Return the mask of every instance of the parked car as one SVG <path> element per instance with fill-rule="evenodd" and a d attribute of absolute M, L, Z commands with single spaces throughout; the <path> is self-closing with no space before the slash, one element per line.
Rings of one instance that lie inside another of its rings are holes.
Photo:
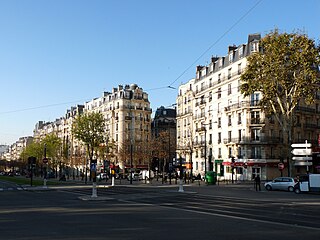
<path fill-rule="evenodd" d="M 132 173 L 133 178 L 132 179 L 133 181 L 137 181 L 142 180 L 142 174 L 140 173 Z M 131 174 L 128 174 L 127 178 L 130 182 L 131 176 Z"/>
<path fill-rule="evenodd" d="M 278 177 L 271 181 L 265 183 L 264 185 L 265 189 L 269 191 L 274 190 L 283 190 L 293 192 L 296 183 L 294 178 L 288 177 Z"/>
<path fill-rule="evenodd" d="M 97 180 L 99 181 L 108 179 L 110 177 L 106 174 L 108 173 L 101 173 L 97 175 Z"/>

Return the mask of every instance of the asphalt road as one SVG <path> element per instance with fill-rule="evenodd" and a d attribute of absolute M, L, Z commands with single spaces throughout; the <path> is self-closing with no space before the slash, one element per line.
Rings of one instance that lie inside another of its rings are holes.
<path fill-rule="evenodd" d="M 91 188 L 87 186 L 73 186 L 46 189 L 36 188 L 27 191 L 15 190 L 0 192 L 0 239 L 122 239 L 155 239 L 234 239 L 301 239 L 318 239 L 320 235 L 320 195 L 303 194 L 299 195 L 286 192 L 257 192 L 250 186 L 231 185 L 217 186 L 194 186 L 184 187 L 184 193 L 178 192 L 178 186 L 155 186 L 136 185 L 128 186 L 102 187 L 98 189 L 98 198 L 91 198 Z"/>

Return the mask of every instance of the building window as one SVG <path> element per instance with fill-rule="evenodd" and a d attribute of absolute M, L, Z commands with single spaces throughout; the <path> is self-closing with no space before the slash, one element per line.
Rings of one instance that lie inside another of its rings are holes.
<path fill-rule="evenodd" d="M 251 132 L 251 140 L 254 141 L 260 141 L 260 134 L 261 130 L 259 129 L 252 129 Z"/>
<path fill-rule="evenodd" d="M 218 144 L 222 143 L 221 142 L 221 132 L 219 132 L 218 135 Z"/>
<path fill-rule="evenodd" d="M 201 90 L 202 92 L 205 88 L 204 82 L 202 82 L 201 85 Z"/>
<path fill-rule="evenodd" d="M 218 74 L 218 84 L 221 83 L 221 74 Z"/>
<path fill-rule="evenodd" d="M 260 112 L 258 111 L 252 111 L 251 114 L 251 124 L 259 124 L 260 122 Z"/>
<path fill-rule="evenodd" d="M 218 148 L 218 158 L 222 158 L 222 153 L 221 148 Z"/>
<path fill-rule="evenodd" d="M 232 72 L 232 68 L 229 68 L 228 71 L 228 79 L 230 79 L 232 75 L 231 70 Z"/>
<path fill-rule="evenodd" d="M 231 84 L 228 84 L 228 95 L 231 95 L 232 93 L 232 91 Z"/>
<path fill-rule="evenodd" d="M 232 122 L 231 115 L 228 115 L 228 126 L 231 126 L 232 124 Z"/>
<path fill-rule="evenodd" d="M 223 65 L 223 59 L 221 58 L 220 57 L 218 65 L 219 64 L 218 66 L 220 70 L 221 69 Z"/>
<path fill-rule="evenodd" d="M 230 64 L 233 60 L 233 53 L 232 51 L 229 55 L 229 62 Z"/>
<path fill-rule="evenodd" d="M 256 159 L 261 159 L 261 147 L 259 146 L 254 146 L 253 148 L 252 146 L 251 157 L 251 158 Z"/>
<path fill-rule="evenodd" d="M 241 114 L 242 113 L 238 113 L 238 124 L 241 124 L 242 123 Z"/>
<path fill-rule="evenodd" d="M 240 130 L 242 129 L 238 130 L 238 137 L 239 143 L 242 139 L 242 130 Z"/>
<path fill-rule="evenodd" d="M 238 75 L 240 75 L 242 71 L 242 67 L 240 62 L 238 65 Z"/>
<path fill-rule="evenodd" d="M 222 98 L 221 97 L 221 88 L 218 88 L 218 93 L 217 91 L 218 95 L 218 99 Z"/>
<path fill-rule="evenodd" d="M 242 58 L 243 56 L 243 46 L 241 46 L 238 51 L 239 51 L 238 54 L 239 54 L 239 58 Z"/>
<path fill-rule="evenodd" d="M 258 52 L 259 50 L 259 45 L 258 41 L 256 42 L 252 42 L 251 45 L 251 52 Z"/>
<path fill-rule="evenodd" d="M 250 106 L 257 106 L 259 104 L 260 94 L 258 93 L 254 94 L 252 94 L 251 97 Z"/>
<path fill-rule="evenodd" d="M 232 142 L 232 131 L 228 131 L 228 143 Z"/>
<path fill-rule="evenodd" d="M 240 159 L 244 158 L 243 157 L 242 153 L 242 149 L 240 146 L 238 149 L 238 156 L 236 156 Z"/>
<path fill-rule="evenodd" d="M 221 128 L 221 117 L 219 117 L 218 120 L 218 128 Z"/>
<path fill-rule="evenodd" d="M 228 154 L 229 159 L 230 158 L 232 157 L 232 148 L 230 146 L 228 149 L 229 156 Z"/>

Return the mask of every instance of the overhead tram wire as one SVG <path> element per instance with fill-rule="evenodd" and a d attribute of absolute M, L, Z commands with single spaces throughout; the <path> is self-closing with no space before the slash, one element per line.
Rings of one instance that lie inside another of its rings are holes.
<path fill-rule="evenodd" d="M 32 110 L 39 109 L 47 108 L 52 107 L 64 105 L 68 104 L 72 104 L 77 103 L 81 101 L 84 101 L 82 100 L 76 100 L 78 101 L 73 101 L 61 103 L 52 104 L 40 106 L 33 107 L 21 109 L 13 110 L 4 112 L 0 112 L 0 115 L 5 114 L 15 113 L 20 112 Z M 89 100 L 84 100 L 85 102 L 87 101 L 91 101 Z M 78 105 L 82 105 L 84 104 L 80 104 Z"/>
<path fill-rule="evenodd" d="M 251 12 L 264 0 L 259 0 L 246 12 L 230 27 L 212 44 L 194 61 L 171 83 L 168 87 L 170 87 L 178 80 L 192 67 L 208 52 L 224 37 L 237 25 Z"/>
<path fill-rule="evenodd" d="M 194 66 L 198 60 L 199 60 L 209 51 L 225 36 L 237 25 L 264 0 L 259 0 L 244 14 L 226 31 L 211 45 L 194 61 L 170 84 L 167 86 L 160 87 L 156 88 L 147 89 L 146 91 L 151 91 L 169 88 L 172 89 L 176 89 L 176 88 L 172 86 L 175 82 L 181 78 L 190 68 Z M 11 110 L 13 111 L 0 112 L 0 116 L 2 114 L 7 114 L 19 112 L 32 110 L 57 106 L 79 102 L 80 101 L 74 101 L 70 102 L 60 103 L 41 106 L 33 107 L 23 109 Z M 84 100 L 87 101 L 91 101 L 89 100 Z"/>

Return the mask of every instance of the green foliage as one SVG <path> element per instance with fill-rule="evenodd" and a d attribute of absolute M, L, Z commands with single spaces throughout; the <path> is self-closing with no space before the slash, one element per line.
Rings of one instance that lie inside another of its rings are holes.
<path fill-rule="evenodd" d="M 292 119 L 292 114 L 294 109 L 301 100 L 308 104 L 312 104 L 315 100 L 315 95 L 320 86 L 319 73 L 320 55 L 319 48 L 312 39 L 309 39 L 306 35 L 298 33 L 284 33 L 280 34 L 277 30 L 275 30 L 260 40 L 260 45 L 262 51 L 254 53 L 248 57 L 248 64 L 246 70 L 241 76 L 243 83 L 241 87 L 241 91 L 246 97 L 259 90 L 264 97 L 261 101 L 261 105 L 266 113 L 275 114 L 281 125 L 287 130 L 289 124 Z"/>
<path fill-rule="evenodd" d="M 21 154 L 21 158 L 27 163 L 28 157 L 29 157 L 33 156 L 37 158 L 37 162 L 39 163 L 39 159 L 42 159 L 43 157 L 44 149 L 44 145 L 42 143 L 38 142 L 32 142 L 32 143 L 26 146 L 26 147 Z"/>
<path fill-rule="evenodd" d="M 44 139 L 43 139 L 41 143 L 46 146 L 46 153 L 47 157 L 52 158 L 57 158 L 61 153 L 61 148 L 62 144 L 61 139 L 54 134 L 48 134 L 50 135 L 46 135 Z"/>
<path fill-rule="evenodd" d="M 72 133 L 74 137 L 78 140 L 83 142 L 87 147 L 88 153 L 91 160 L 93 155 L 94 149 L 96 149 L 101 143 L 105 143 L 106 136 L 105 131 L 105 121 L 103 115 L 100 113 L 91 112 L 93 113 L 86 113 L 82 115 L 77 116 L 75 120 L 72 125 Z"/>
<path fill-rule="evenodd" d="M 19 185 L 23 185 L 30 186 L 30 182 L 31 182 L 30 178 L 22 177 L 3 176 L 0 176 L 0 180 L 10 182 L 12 182 Z M 43 186 L 43 180 L 38 178 L 37 179 L 33 179 L 33 186 Z M 47 185 L 58 185 L 65 184 L 65 183 L 53 181 L 48 180 L 50 181 L 47 181 Z"/>

